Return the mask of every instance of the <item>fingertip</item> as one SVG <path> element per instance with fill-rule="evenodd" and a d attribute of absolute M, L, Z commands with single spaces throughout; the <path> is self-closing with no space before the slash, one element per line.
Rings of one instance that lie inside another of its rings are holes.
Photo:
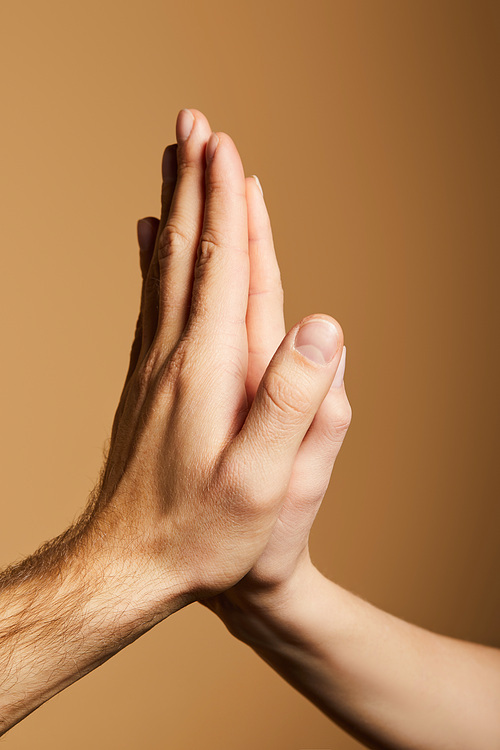
<path fill-rule="evenodd" d="M 314 314 L 304 318 L 298 325 L 292 340 L 292 347 L 309 361 L 322 365 L 330 365 L 335 361 L 340 362 L 344 341 L 342 327 L 334 318 L 326 314 Z"/>
<path fill-rule="evenodd" d="M 137 236 L 139 247 L 141 252 L 147 255 L 152 253 L 154 249 L 154 246 L 159 225 L 159 220 L 155 217 L 147 217 L 140 219 L 137 223 Z"/>
<path fill-rule="evenodd" d="M 256 183 L 258 187 L 262 197 L 263 197 L 263 189 L 260 181 L 257 175 L 253 174 L 252 177 Z"/>
<path fill-rule="evenodd" d="M 207 144 L 205 153 L 207 170 L 206 174 L 209 181 L 225 182 L 229 175 L 241 182 L 241 188 L 238 188 L 238 192 L 243 191 L 245 187 L 245 176 L 241 157 L 234 141 L 226 132 L 213 132 L 210 137 Z"/>
<path fill-rule="evenodd" d="M 176 134 L 177 142 L 180 144 L 184 143 L 189 137 L 193 129 L 195 122 L 195 117 L 192 111 L 185 107 L 184 109 L 180 110 L 177 116 L 176 125 Z"/>
<path fill-rule="evenodd" d="M 206 116 L 199 110 L 192 108 L 181 110 L 178 114 L 176 122 L 176 131 L 177 145 L 181 147 L 177 153 L 182 154 L 185 148 L 188 148 L 191 141 L 202 141 L 206 142 L 212 133 L 212 129 Z"/>
<path fill-rule="evenodd" d="M 332 384 L 331 388 L 333 389 L 342 387 L 344 379 L 346 362 L 346 346 L 344 345 L 342 350 L 342 354 Z"/>
<path fill-rule="evenodd" d="M 208 119 L 204 113 L 199 110 L 195 108 L 190 108 L 190 111 L 193 115 L 197 124 L 200 125 L 205 129 L 208 129 L 211 133 L 212 129 Z"/>
<path fill-rule="evenodd" d="M 322 319 L 334 326 L 337 330 L 337 335 L 339 343 L 339 347 L 344 346 L 344 335 L 342 327 L 338 320 L 332 316 L 328 314 L 324 313 L 314 314 L 314 318 Z"/>
<path fill-rule="evenodd" d="M 208 165 L 212 162 L 219 144 L 220 140 L 218 134 L 212 133 L 210 137 L 206 146 L 205 157 L 206 155 L 206 164 Z"/>

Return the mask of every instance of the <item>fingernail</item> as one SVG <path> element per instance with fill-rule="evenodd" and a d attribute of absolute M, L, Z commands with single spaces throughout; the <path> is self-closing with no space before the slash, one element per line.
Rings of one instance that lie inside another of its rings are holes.
<path fill-rule="evenodd" d="M 208 164 L 213 158 L 216 150 L 219 143 L 219 137 L 214 133 L 212 133 L 206 147 L 206 163 Z"/>
<path fill-rule="evenodd" d="M 296 335 L 294 345 L 295 349 L 312 362 L 323 364 L 329 363 L 333 358 L 337 350 L 338 344 L 338 335 L 336 327 L 324 320 L 316 319 L 303 324 L 299 329 Z"/>
<path fill-rule="evenodd" d="M 193 128 L 194 123 L 195 119 L 193 115 L 189 109 L 184 109 L 179 112 L 177 119 L 176 128 L 176 135 L 178 143 L 182 143 L 187 140 Z"/>
<path fill-rule="evenodd" d="M 257 175 L 252 175 L 252 176 L 256 181 L 262 195 L 263 197 L 263 191 L 261 183 Z"/>
<path fill-rule="evenodd" d="M 164 182 L 174 181 L 176 179 L 177 163 L 177 148 L 176 143 L 167 147 L 164 152 L 162 162 L 162 178 Z"/>
<path fill-rule="evenodd" d="M 331 388 L 339 388 L 342 386 L 344 378 L 346 359 L 346 347 L 344 346 L 340 361 L 332 384 Z"/>

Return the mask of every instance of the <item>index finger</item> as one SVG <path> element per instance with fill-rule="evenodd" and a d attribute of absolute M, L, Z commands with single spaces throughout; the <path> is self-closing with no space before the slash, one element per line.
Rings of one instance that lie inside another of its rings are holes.
<path fill-rule="evenodd" d="M 194 274 L 190 316 L 187 327 L 188 337 L 194 340 L 208 367 L 216 367 L 222 375 L 225 370 L 230 372 L 234 384 L 234 375 L 241 375 L 243 387 L 245 381 L 248 356 L 246 324 L 246 313 L 248 300 L 249 272 L 247 210 L 245 177 L 242 163 L 234 142 L 226 133 L 213 134 L 207 145 L 206 199 L 203 225 Z"/>

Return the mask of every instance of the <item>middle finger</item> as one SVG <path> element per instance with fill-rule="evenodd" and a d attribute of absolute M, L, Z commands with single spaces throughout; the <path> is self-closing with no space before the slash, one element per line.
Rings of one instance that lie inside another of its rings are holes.
<path fill-rule="evenodd" d="M 158 257 L 159 273 L 159 309 L 156 339 L 164 356 L 168 356 L 180 338 L 189 317 L 193 271 L 203 220 L 205 190 L 204 186 L 205 174 L 205 147 L 211 133 L 210 126 L 206 117 L 196 109 L 181 111 L 178 116 L 176 129 L 178 142 L 177 151 L 177 180 L 170 210 L 164 226 L 160 228 L 156 249 Z"/>

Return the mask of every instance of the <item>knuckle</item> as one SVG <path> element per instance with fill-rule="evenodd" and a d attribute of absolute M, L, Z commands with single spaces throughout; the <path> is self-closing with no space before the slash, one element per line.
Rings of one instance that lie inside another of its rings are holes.
<path fill-rule="evenodd" d="M 211 176 L 206 185 L 206 194 L 207 200 L 223 201 L 230 187 L 230 184 L 223 174 L 217 176 L 212 173 Z"/>
<path fill-rule="evenodd" d="M 200 350 L 193 339 L 187 337 L 183 337 L 169 355 L 161 370 L 160 377 L 160 383 L 162 388 L 171 392 L 180 404 L 184 404 L 191 413 L 197 403 L 202 410 L 198 414 L 200 426 L 204 419 L 212 412 L 203 410 L 213 386 L 211 379 L 200 366 Z"/>
<path fill-rule="evenodd" d="M 199 161 L 196 154 L 193 154 L 190 148 L 190 142 L 188 141 L 182 149 L 178 149 L 177 154 L 178 163 L 177 166 L 177 179 L 189 178 L 192 176 L 198 181 L 202 172 L 200 168 Z"/>
<path fill-rule="evenodd" d="M 352 421 L 352 408 L 349 403 L 350 402 L 345 401 L 343 405 L 339 409 L 337 413 L 337 421 L 336 419 L 338 429 L 346 433 Z"/>
<path fill-rule="evenodd" d="M 235 243 L 229 242 L 226 234 L 218 230 L 214 226 L 203 230 L 198 247 L 197 263 L 202 266 L 207 262 L 218 257 L 224 257 L 235 254 L 241 253 L 248 258 L 248 248 L 237 246 Z"/>
<path fill-rule="evenodd" d="M 231 514 L 238 517 L 243 516 L 247 519 L 261 515 L 268 504 L 269 483 L 263 482 L 259 472 L 254 465 L 250 466 L 246 462 L 233 458 L 225 457 L 218 468 L 218 480 L 221 491 L 227 499 L 228 509 Z"/>
<path fill-rule="evenodd" d="M 163 261 L 171 256 L 175 256 L 183 254 L 193 243 L 193 238 L 192 233 L 185 228 L 181 228 L 178 224 L 169 221 L 163 229 L 160 235 L 157 248 L 159 261 Z"/>
<path fill-rule="evenodd" d="M 201 235 L 201 239 L 200 244 L 207 244 L 216 248 L 226 247 L 227 243 L 224 233 L 219 230 L 214 226 L 204 227 L 203 231 Z"/>
<path fill-rule="evenodd" d="M 267 295 L 271 295 L 277 299 L 279 303 L 284 304 L 284 291 L 280 274 L 276 277 L 271 277 L 265 280 L 262 284 L 262 288 L 254 289 L 249 289 L 249 297 Z"/>
<path fill-rule="evenodd" d="M 224 205 L 227 201 L 229 197 L 244 200 L 246 201 L 246 193 L 244 183 L 235 185 L 233 180 L 227 176 L 225 172 L 221 171 L 216 174 L 212 172 L 209 180 L 206 185 L 206 196 L 208 201 Z"/>
<path fill-rule="evenodd" d="M 161 391 L 171 390 L 175 383 L 175 388 L 179 387 L 182 392 L 182 385 L 186 379 L 189 382 L 192 377 L 190 364 L 187 350 L 185 346 L 178 344 L 170 353 L 161 367 L 159 378 L 159 387 Z"/>
<path fill-rule="evenodd" d="M 263 395 L 267 403 L 267 407 L 273 412 L 273 416 L 287 422 L 301 422 L 310 410 L 310 399 L 304 389 L 299 382 L 292 382 L 291 377 L 278 370 L 274 370 L 269 372 L 262 382 Z"/>
<path fill-rule="evenodd" d="M 211 263 L 219 248 L 219 244 L 213 235 L 204 234 L 204 235 L 201 239 L 198 252 L 197 263 L 197 268 L 204 268 L 206 265 Z"/>
<path fill-rule="evenodd" d="M 218 469 L 217 476 L 220 487 L 234 495 L 239 496 L 247 492 L 248 488 L 246 482 L 246 478 L 242 469 L 240 462 L 232 456 L 222 455 Z"/>
<path fill-rule="evenodd" d="M 341 442 L 344 438 L 350 426 L 352 418 L 352 409 L 347 399 L 343 399 L 341 403 L 336 403 L 332 409 L 330 416 L 325 429 L 327 439 L 333 442 Z"/>
<path fill-rule="evenodd" d="M 180 387 L 180 382 L 186 370 L 185 358 L 186 359 L 184 348 L 175 348 L 166 359 L 160 347 L 156 347 L 154 343 L 139 367 L 136 387 L 138 395 L 141 400 L 152 397 L 156 407 L 163 411 L 167 408 L 171 401 L 171 397 L 176 395 Z"/>

